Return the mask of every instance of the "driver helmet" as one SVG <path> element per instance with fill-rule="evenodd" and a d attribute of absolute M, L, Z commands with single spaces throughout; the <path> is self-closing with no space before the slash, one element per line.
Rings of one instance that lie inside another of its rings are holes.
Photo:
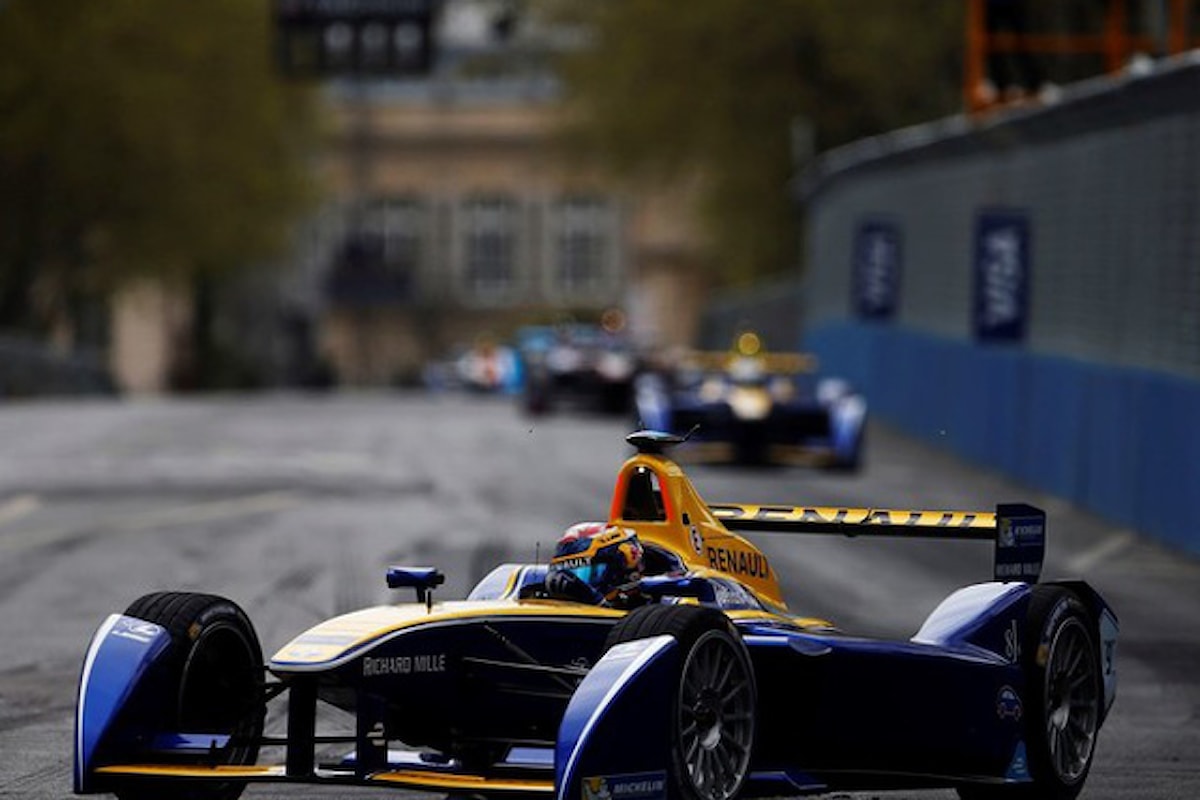
<path fill-rule="evenodd" d="M 559 540 L 549 566 L 547 585 L 552 594 L 593 603 L 610 603 L 629 593 L 635 588 L 643 573 L 644 550 L 633 529 L 597 522 L 573 524 Z"/>

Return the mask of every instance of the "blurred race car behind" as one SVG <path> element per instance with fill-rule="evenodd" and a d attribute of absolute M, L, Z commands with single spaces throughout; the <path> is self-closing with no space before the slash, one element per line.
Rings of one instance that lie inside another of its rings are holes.
<path fill-rule="evenodd" d="M 606 321 L 602 325 L 577 324 L 550 326 L 530 326 L 518 332 L 518 343 L 525 374 L 524 407 L 529 414 L 545 414 L 567 407 L 580 410 L 614 414 L 628 413 L 632 409 L 634 379 L 640 368 L 638 356 L 627 337 L 621 335 L 619 325 Z"/>
<path fill-rule="evenodd" d="M 767 353 L 758 334 L 743 331 L 729 352 L 692 352 L 680 355 L 670 367 L 639 376 L 636 386 L 636 407 L 641 423 L 648 428 L 685 435 L 694 430 L 692 456 L 698 460 L 752 464 L 779 463 L 808 463 L 851 471 L 861 468 L 867 403 L 844 379 L 816 376 L 816 358 L 801 353 Z"/>

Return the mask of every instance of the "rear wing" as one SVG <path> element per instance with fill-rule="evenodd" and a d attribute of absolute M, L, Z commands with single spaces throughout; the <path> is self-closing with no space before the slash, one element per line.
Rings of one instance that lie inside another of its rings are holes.
<path fill-rule="evenodd" d="M 760 361 L 765 371 L 772 374 L 799 374 L 815 372 L 818 364 L 816 357 L 810 354 L 779 352 L 760 353 L 753 356 L 742 356 L 732 351 L 687 351 L 680 356 L 679 361 L 683 366 L 704 370 L 717 371 L 727 369 L 731 363 L 739 358 L 752 358 Z"/>
<path fill-rule="evenodd" d="M 1017 581 L 1036 583 L 1041 572 L 1045 549 L 1046 516 L 1044 511 L 1026 504 L 999 504 L 994 512 L 912 510 L 729 504 L 713 504 L 708 507 L 715 517 L 729 530 L 813 534 L 839 534 L 850 537 L 877 536 L 990 541 L 994 542 L 994 579 L 998 581 Z"/>

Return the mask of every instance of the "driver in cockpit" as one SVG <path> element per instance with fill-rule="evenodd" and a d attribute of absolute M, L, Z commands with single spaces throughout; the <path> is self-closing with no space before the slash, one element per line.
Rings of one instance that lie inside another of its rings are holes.
<path fill-rule="evenodd" d="M 558 542 L 545 581 L 546 592 L 552 597 L 591 604 L 626 609 L 648 602 L 638 588 L 645 571 L 644 561 L 645 551 L 633 529 L 597 522 L 584 522 L 571 526 Z"/>

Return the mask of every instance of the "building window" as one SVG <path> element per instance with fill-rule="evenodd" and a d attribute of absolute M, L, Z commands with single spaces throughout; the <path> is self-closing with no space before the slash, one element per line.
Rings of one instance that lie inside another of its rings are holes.
<path fill-rule="evenodd" d="M 427 222 L 427 208 L 418 199 L 411 197 L 397 197 L 380 200 L 372 206 L 367 215 L 366 226 L 370 238 L 377 243 L 380 266 L 385 272 L 411 283 L 419 273 L 426 236 Z"/>
<path fill-rule="evenodd" d="M 509 197 L 475 197 L 464 203 L 462 216 L 463 248 L 463 272 L 466 291 L 477 300 L 499 300 L 511 295 L 516 285 L 516 262 L 518 238 L 519 209 L 517 203 Z"/>
<path fill-rule="evenodd" d="M 549 294 L 562 298 L 583 298 L 611 289 L 614 282 L 614 265 L 616 249 L 616 234 L 615 215 L 610 203 L 602 198 L 591 196 L 577 196 L 563 199 L 552 206 L 550 218 L 548 252 L 550 261 L 547 272 Z"/>

